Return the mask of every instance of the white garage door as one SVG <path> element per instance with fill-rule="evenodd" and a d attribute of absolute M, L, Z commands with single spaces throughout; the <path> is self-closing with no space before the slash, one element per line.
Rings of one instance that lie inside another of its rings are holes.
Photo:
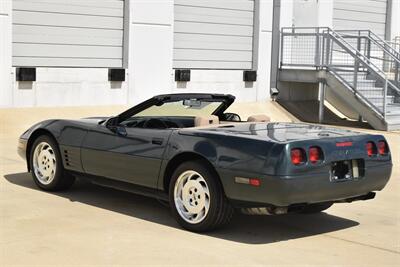
<path fill-rule="evenodd" d="M 334 0 L 333 27 L 338 30 L 355 29 L 366 30 L 370 30 L 372 31 L 384 39 L 385 34 L 387 2 L 387 0 Z"/>
<path fill-rule="evenodd" d="M 174 7 L 174 68 L 229 69 L 251 69 L 253 58 L 253 39 L 254 17 L 254 1 L 246 0 L 175 0 Z"/>
<path fill-rule="evenodd" d="M 13 66 L 48 67 L 123 67 L 124 0 L 12 0 L 13 18 Z"/>

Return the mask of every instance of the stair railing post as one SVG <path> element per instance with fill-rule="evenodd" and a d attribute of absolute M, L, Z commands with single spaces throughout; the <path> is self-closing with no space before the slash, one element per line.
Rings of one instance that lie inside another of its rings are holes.
<path fill-rule="evenodd" d="M 318 119 L 319 123 L 323 123 L 324 119 L 324 109 L 325 91 L 325 83 L 322 78 L 319 78 L 319 94 L 318 99 L 319 97 L 319 108 Z"/>
<path fill-rule="evenodd" d="M 368 31 L 368 38 L 367 53 L 367 57 L 370 61 L 371 57 L 371 40 L 370 31 Z"/>
<path fill-rule="evenodd" d="M 280 66 L 278 67 L 282 68 L 283 64 L 283 55 L 284 49 L 283 51 L 284 47 L 284 38 L 285 32 L 284 34 L 284 29 L 281 29 L 280 35 L 281 33 L 280 39 L 281 37 L 280 48 Z"/>
<path fill-rule="evenodd" d="M 320 43 L 319 28 L 316 28 L 316 39 L 315 56 L 315 65 L 317 69 L 320 67 Z"/>
<path fill-rule="evenodd" d="M 328 66 L 330 65 L 330 61 L 331 47 L 330 48 L 331 44 L 331 38 L 330 40 L 329 35 L 330 34 L 326 33 L 326 44 L 325 59 L 326 57 L 325 61 L 325 65 Z"/>
<path fill-rule="evenodd" d="M 383 104 L 383 116 L 386 121 L 386 110 L 387 106 L 386 108 L 387 102 L 387 96 L 388 82 L 386 78 L 385 80 L 384 89 Z"/>
<path fill-rule="evenodd" d="M 321 34 L 322 40 L 322 50 L 321 52 L 320 63 L 322 69 L 325 65 L 325 54 L 326 50 L 325 49 L 326 41 L 326 37 L 324 32 L 323 30 Z"/>
<path fill-rule="evenodd" d="M 360 53 L 360 46 L 361 48 L 360 38 L 357 38 L 357 46 L 356 57 L 354 61 L 354 71 L 353 86 L 355 93 L 357 92 L 358 74 L 359 66 L 359 62 L 358 58 L 361 56 Z"/>
<path fill-rule="evenodd" d="M 353 60 L 355 60 L 354 68 L 353 83 L 353 88 L 356 94 L 357 90 L 358 77 L 358 73 L 359 65 L 358 59 L 357 57 Z M 358 51 L 357 54 L 358 56 Z"/>

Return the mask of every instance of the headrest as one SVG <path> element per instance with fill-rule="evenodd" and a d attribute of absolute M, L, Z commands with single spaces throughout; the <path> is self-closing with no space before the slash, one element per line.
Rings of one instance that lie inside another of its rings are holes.
<path fill-rule="evenodd" d="M 249 117 L 248 117 L 247 121 L 250 122 L 270 122 L 270 117 L 269 117 L 265 115 L 262 114 L 258 115 L 253 115 Z"/>
<path fill-rule="evenodd" d="M 199 116 L 195 117 L 194 123 L 195 127 L 210 125 L 219 124 L 219 119 L 218 117 L 214 115 L 209 115 L 211 116 Z"/>

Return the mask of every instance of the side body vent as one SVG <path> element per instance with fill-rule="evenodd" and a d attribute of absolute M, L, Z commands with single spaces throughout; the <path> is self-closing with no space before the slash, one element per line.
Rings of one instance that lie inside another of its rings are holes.
<path fill-rule="evenodd" d="M 81 154 L 80 148 L 65 146 L 61 146 L 61 156 L 62 154 L 64 168 L 70 170 L 82 172 L 83 170 L 81 162 Z"/>

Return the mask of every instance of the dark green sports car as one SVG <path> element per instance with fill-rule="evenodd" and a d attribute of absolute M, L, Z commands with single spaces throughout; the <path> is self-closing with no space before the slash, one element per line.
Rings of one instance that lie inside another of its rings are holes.
<path fill-rule="evenodd" d="M 77 177 L 88 179 L 94 183 L 158 198 L 170 202 L 171 212 L 183 227 L 192 231 L 207 231 L 228 223 L 236 209 L 249 214 L 282 214 L 290 212 L 307 213 L 319 212 L 330 207 L 333 203 L 372 199 L 377 191 L 383 189 L 390 177 L 392 168 L 391 155 L 387 142 L 382 135 L 372 135 L 314 125 L 291 123 L 271 123 L 266 115 L 253 115 L 243 122 L 237 114 L 225 112 L 235 99 L 232 95 L 208 94 L 173 94 L 156 96 L 114 117 L 103 117 L 74 120 L 49 120 L 38 123 L 21 135 L 17 152 L 24 158 L 36 184 L 43 190 L 52 191 L 68 189 Z"/>

